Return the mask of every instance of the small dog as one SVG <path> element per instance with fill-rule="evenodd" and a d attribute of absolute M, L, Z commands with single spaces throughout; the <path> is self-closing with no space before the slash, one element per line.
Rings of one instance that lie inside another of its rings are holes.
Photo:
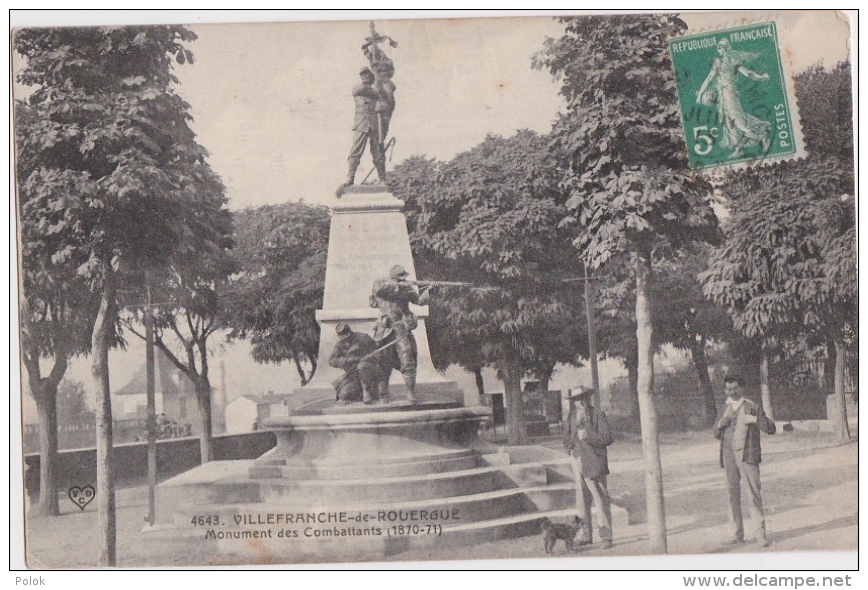
<path fill-rule="evenodd" d="M 580 517 L 576 516 L 571 524 L 552 523 L 548 518 L 544 519 L 542 523 L 542 529 L 544 533 L 544 547 L 547 554 L 553 554 L 553 548 L 558 540 L 564 540 L 568 552 L 576 552 L 575 539 L 578 533 L 584 529 L 585 523 Z"/>

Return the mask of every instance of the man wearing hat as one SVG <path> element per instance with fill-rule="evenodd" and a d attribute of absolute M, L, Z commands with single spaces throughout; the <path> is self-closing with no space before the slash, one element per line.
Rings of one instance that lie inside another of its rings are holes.
<path fill-rule="evenodd" d="M 612 528 L 611 503 L 607 488 L 608 463 L 607 448 L 614 441 L 605 413 L 593 407 L 590 401 L 595 390 L 582 386 L 571 390 L 567 397 L 569 401 L 569 412 L 566 424 L 564 439 L 565 448 L 572 458 L 572 465 L 577 487 L 576 498 L 577 508 L 581 507 L 581 516 L 586 523 L 579 544 L 589 544 L 593 542 L 593 526 L 591 509 L 592 501 L 598 508 L 602 521 L 599 525 L 599 532 L 603 548 L 610 548 L 612 544 Z"/>
<path fill-rule="evenodd" d="M 344 188 L 353 185 L 356 172 L 366 147 L 369 143 L 371 156 L 381 182 L 386 181 L 385 160 L 377 113 L 377 105 L 380 98 L 380 93 L 374 86 L 375 74 L 366 66 L 359 73 L 362 83 L 354 87 L 352 93 L 355 103 L 355 116 L 353 128 L 354 133 L 352 146 L 348 160 L 348 173 L 346 181 L 338 191 L 338 197 Z"/>
<path fill-rule="evenodd" d="M 397 354 L 397 367 L 401 372 L 408 390 L 407 401 L 416 404 L 417 348 L 415 339 L 412 332 L 418 325 L 416 317 L 409 308 L 409 304 L 426 305 L 430 297 L 430 292 L 426 286 L 419 292 L 414 283 L 408 280 L 408 273 L 402 265 L 395 265 L 391 268 L 389 278 L 380 279 L 374 282 L 370 299 L 370 305 L 381 310 L 374 332 L 378 347 L 388 343 L 392 339 L 396 340 L 395 345 L 382 353 L 383 379 L 387 385 L 395 353 Z"/>
<path fill-rule="evenodd" d="M 344 370 L 344 375 L 333 381 L 339 403 L 348 403 L 362 401 L 367 404 L 372 403 L 377 393 L 377 385 L 378 369 L 375 358 L 369 355 L 375 351 L 376 344 L 372 337 L 360 332 L 354 332 L 347 323 L 342 322 L 337 324 L 336 329 L 339 340 L 335 346 L 329 359 L 330 366 Z"/>

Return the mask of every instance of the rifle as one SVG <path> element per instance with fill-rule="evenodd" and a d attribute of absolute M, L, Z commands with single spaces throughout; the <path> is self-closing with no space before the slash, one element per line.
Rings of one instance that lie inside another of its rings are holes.
<path fill-rule="evenodd" d="M 396 139 L 393 135 L 383 148 L 384 158 L 386 152 L 389 148 L 394 146 L 396 142 Z M 368 180 L 373 173 L 376 169 L 375 167 L 370 169 L 360 184 L 366 184 Z M 394 150 L 390 151 L 389 161 L 391 161 L 391 154 Z M 377 119 L 381 121 L 380 114 Z"/>
<path fill-rule="evenodd" d="M 409 332 L 402 336 L 393 340 L 371 352 L 359 358 L 354 367 L 348 368 L 344 368 L 344 374 L 331 382 L 336 391 L 336 399 L 338 399 L 338 392 L 343 382 L 353 378 L 354 376 L 358 374 L 358 364 L 373 357 L 378 353 L 396 344 L 400 340 L 407 337 L 411 334 Z"/>
<path fill-rule="evenodd" d="M 412 334 L 409 332 L 395 339 L 367 354 L 362 356 L 355 362 L 357 366 L 350 369 L 343 369 L 345 372 L 350 373 L 358 370 L 357 365 L 361 362 L 369 359 L 375 356 L 376 354 L 393 346 L 400 340 L 404 339 L 410 336 Z"/>
<path fill-rule="evenodd" d="M 404 281 L 410 284 L 420 287 L 447 286 L 460 286 L 477 287 L 473 283 L 452 281 Z"/>
<path fill-rule="evenodd" d="M 360 358 L 360 362 L 367 359 L 371 358 L 378 353 L 396 344 L 400 340 L 406 338 L 411 334 L 409 332 L 397 338 L 396 338 L 388 343 L 365 355 Z"/>
<path fill-rule="evenodd" d="M 406 283 L 420 287 L 421 289 L 430 288 L 435 286 L 448 287 L 469 287 L 473 292 L 480 293 L 489 293 L 495 291 L 499 291 L 501 287 L 478 285 L 468 282 L 450 281 L 406 281 Z"/>

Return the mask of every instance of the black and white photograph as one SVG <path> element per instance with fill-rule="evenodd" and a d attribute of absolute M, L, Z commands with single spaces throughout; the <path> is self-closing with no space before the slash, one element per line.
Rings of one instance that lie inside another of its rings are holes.
<path fill-rule="evenodd" d="M 10 465 L 11 546 L 25 571 L 199 568 L 504 568 L 606 570 L 739 570 L 715 582 L 672 578 L 675 586 L 783 586 L 770 570 L 830 571 L 807 586 L 833 586 L 858 565 L 858 291 L 853 49 L 859 21 L 854 12 L 822 11 L 551 13 L 529 15 L 332 13 L 323 20 L 300 20 L 290 10 L 260 21 L 252 10 L 234 23 L 189 11 L 119 11 L 86 19 L 73 11 L 13 14 L 10 31 L 12 286 Z"/>

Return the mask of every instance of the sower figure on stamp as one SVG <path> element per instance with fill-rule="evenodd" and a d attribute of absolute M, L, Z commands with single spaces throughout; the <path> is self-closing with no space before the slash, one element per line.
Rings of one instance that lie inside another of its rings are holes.
<path fill-rule="evenodd" d="M 764 510 L 761 492 L 759 465 L 761 458 L 760 431 L 770 435 L 776 433 L 776 426 L 765 414 L 761 407 L 743 397 L 743 378 L 734 375 L 725 377 L 724 386 L 728 397 L 724 413 L 715 426 L 715 437 L 720 440 L 720 464 L 725 470 L 731 512 L 735 528 L 734 536 L 730 543 L 735 544 L 744 542 L 744 528 L 741 503 L 741 478 L 747 483 L 750 499 L 751 516 L 756 530 L 756 543 L 763 547 L 770 546 L 766 534 Z"/>
<path fill-rule="evenodd" d="M 345 323 L 341 322 L 335 327 L 339 339 L 332 352 L 329 359 L 330 366 L 344 370 L 344 374 L 333 382 L 338 402 L 344 404 L 361 401 L 367 404 L 372 403 L 377 394 L 379 373 L 379 368 L 373 353 L 376 349 L 376 345 L 372 337 L 366 334 L 354 331 Z"/>
<path fill-rule="evenodd" d="M 380 365 L 383 371 L 381 375 L 382 382 L 381 396 L 388 397 L 388 376 L 392 368 L 399 368 L 408 390 L 407 400 L 411 403 L 416 404 L 417 345 L 412 332 L 417 326 L 416 316 L 409 310 L 409 304 L 426 305 L 430 297 L 430 290 L 424 286 L 419 292 L 413 282 L 409 281 L 407 272 L 402 265 L 394 265 L 391 270 L 389 278 L 380 279 L 374 282 L 370 299 L 371 306 L 381 310 L 375 331 L 375 338 L 379 338 L 378 347 L 389 342 L 388 338 L 394 338 L 396 344 L 379 353 Z"/>
<path fill-rule="evenodd" d="M 737 86 L 738 74 L 757 82 L 766 81 L 770 78 L 768 73 L 759 74 L 745 67 L 747 62 L 757 58 L 759 54 L 732 49 L 727 39 L 722 39 L 717 46 L 719 57 L 714 60 L 710 71 L 697 93 L 696 103 L 710 105 L 717 104 L 719 118 L 722 128 L 721 147 L 733 148 L 732 156 L 740 156 L 745 148 L 761 144 L 761 153 L 765 154 L 770 146 L 769 135 L 772 129 L 772 123 L 758 118 L 748 113 L 744 109 Z"/>
<path fill-rule="evenodd" d="M 607 487 L 608 463 L 607 448 L 614 441 L 605 413 L 593 407 L 591 403 L 593 389 L 581 386 L 571 391 L 568 397 L 569 411 L 564 432 L 564 446 L 572 458 L 572 466 L 577 487 L 576 502 L 585 525 L 578 545 L 591 544 L 593 540 L 592 501 L 598 507 L 601 520 L 599 524 L 599 532 L 603 548 L 612 548 L 612 527 L 611 502 Z"/>

